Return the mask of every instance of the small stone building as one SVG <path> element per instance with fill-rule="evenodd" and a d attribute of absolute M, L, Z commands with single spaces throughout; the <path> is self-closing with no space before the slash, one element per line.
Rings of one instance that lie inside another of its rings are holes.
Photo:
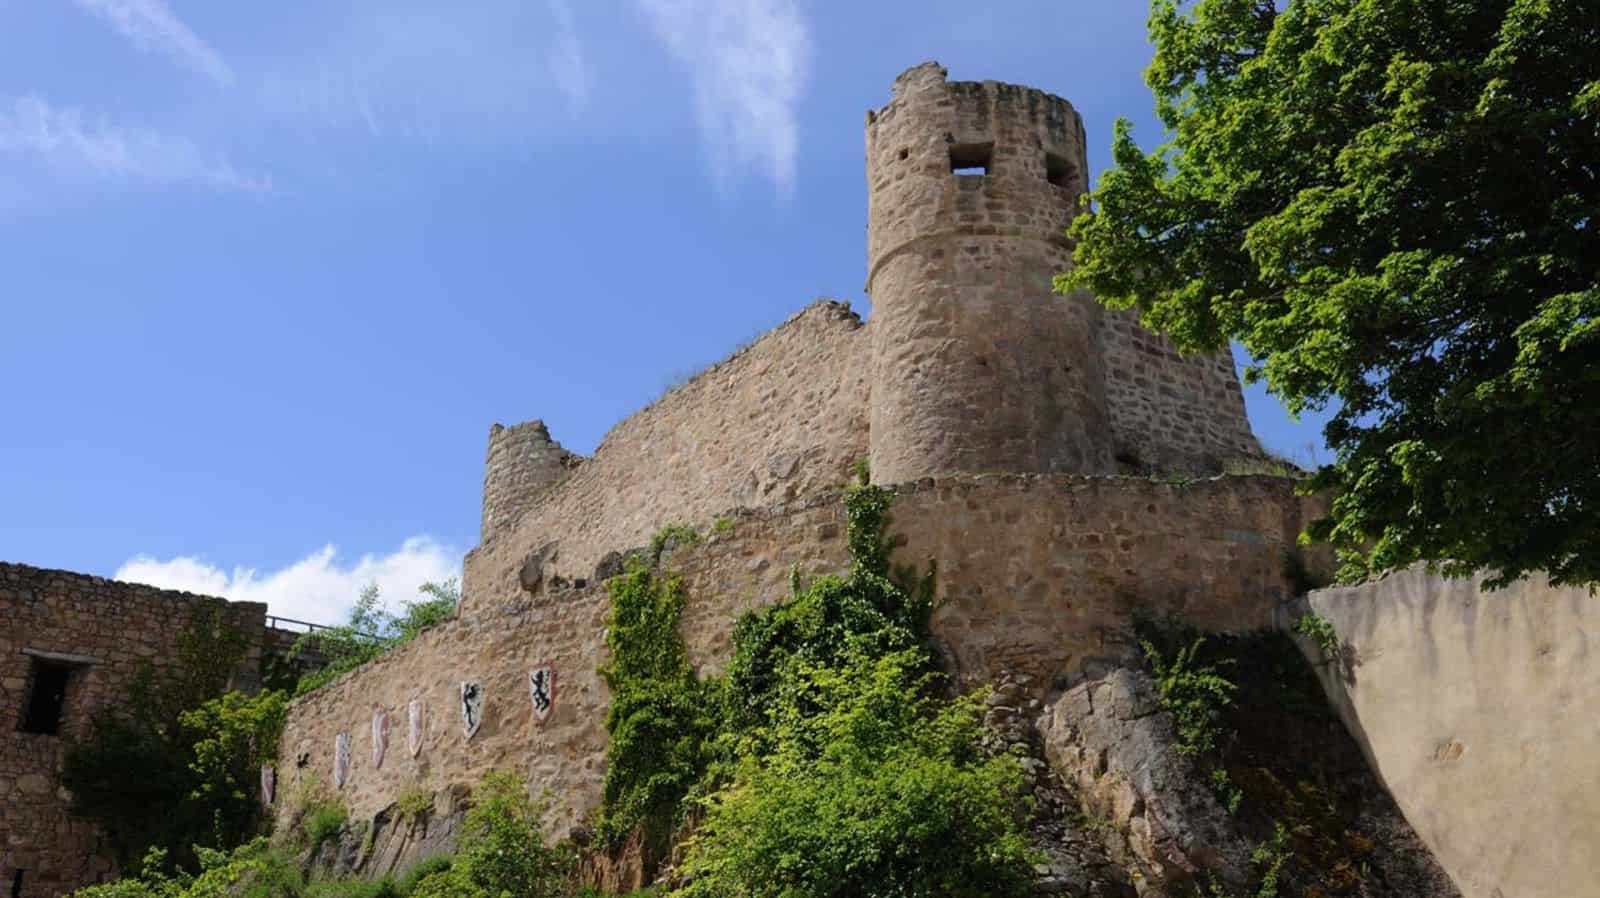
<path fill-rule="evenodd" d="M 70 799 L 58 777 L 70 741 L 88 734 L 96 711 L 125 702 L 134 676 L 146 663 L 158 669 L 174 663 L 178 638 L 205 597 L 63 571 L 0 562 L 0 894 L 12 898 L 44 898 L 109 878 L 116 870 L 97 827 L 68 813 Z M 225 603 L 224 621 L 254 639 L 233 684 L 248 691 L 258 688 L 266 633 L 266 606 L 258 603 Z"/>

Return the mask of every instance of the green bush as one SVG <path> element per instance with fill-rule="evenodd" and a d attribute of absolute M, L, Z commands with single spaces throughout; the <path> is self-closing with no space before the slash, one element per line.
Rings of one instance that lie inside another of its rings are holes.
<path fill-rule="evenodd" d="M 1294 633 L 1312 639 L 1327 656 L 1333 656 L 1338 648 L 1339 642 L 1336 630 L 1331 622 L 1312 611 L 1297 619 L 1292 628 Z"/>
<path fill-rule="evenodd" d="M 420 877 L 411 894 L 417 898 L 561 898 L 566 894 L 574 857 L 565 849 L 545 845 L 539 825 L 539 809 L 529 800 L 525 782 L 513 773 L 498 772 L 488 775 L 474 792 L 474 804 L 465 816 L 458 839 L 459 851 L 448 868 Z"/>
<path fill-rule="evenodd" d="M 912 593 L 888 578 L 889 546 L 885 535 L 890 493 L 863 482 L 846 493 L 847 539 L 853 562 L 848 578 L 823 577 L 778 606 L 746 616 L 737 626 L 724 694 L 727 724 L 703 799 L 704 818 L 687 845 L 685 898 L 731 895 L 806 898 L 829 896 L 1004 896 L 1027 894 L 1030 856 L 1021 828 L 1023 777 L 1018 763 L 1010 757 L 987 757 L 979 751 L 980 717 L 976 698 L 942 699 L 927 642 L 932 589 Z"/>
<path fill-rule="evenodd" d="M 926 657 L 918 650 L 875 656 L 854 652 L 836 667 L 800 663 L 790 668 L 774 712 L 767 754 L 743 756 L 733 781 L 705 802 L 705 819 L 690 841 L 684 871 L 692 883 L 679 893 L 688 898 L 738 895 L 753 898 L 871 898 L 875 896 L 1004 896 L 1029 894 L 1029 854 L 1017 814 L 1023 780 L 1019 763 L 1009 756 L 985 757 L 976 749 L 980 727 L 979 705 L 971 698 L 945 703 L 934 696 Z"/>
<path fill-rule="evenodd" d="M 338 837 L 348 823 L 348 813 L 342 804 L 334 802 L 320 802 L 312 805 L 306 809 L 302 824 L 310 847 L 315 848 L 332 839 Z"/>
<path fill-rule="evenodd" d="M 271 848 L 265 838 L 261 837 L 246 843 L 231 852 L 202 848 L 197 851 L 199 874 L 165 872 L 170 865 L 164 849 L 153 849 L 146 854 L 139 875 L 74 892 L 74 898 L 299 898 L 304 892 L 304 883 L 293 861 Z"/>
<path fill-rule="evenodd" d="M 450 858 L 433 858 L 422 862 L 398 880 L 389 877 L 373 880 L 351 878 L 305 881 L 294 858 L 271 847 L 265 838 L 257 838 L 229 852 L 202 848 L 198 853 L 199 873 L 169 872 L 171 865 L 163 849 L 151 849 L 136 875 L 78 891 L 72 898 L 407 898 L 415 892 L 419 881 L 447 873 L 452 867 Z M 506 893 L 472 887 L 452 894 L 467 898 L 503 898 Z M 549 891 L 528 893 L 534 898 L 557 894 Z"/>
<path fill-rule="evenodd" d="M 1149 638 L 1142 639 L 1141 646 L 1154 676 L 1161 705 L 1175 720 L 1179 750 L 1187 755 L 1198 756 L 1214 752 L 1223 734 L 1223 711 L 1230 705 L 1237 685 L 1220 673 L 1220 668 L 1228 663 L 1228 659 L 1212 662 L 1202 661 L 1201 651 L 1205 644 L 1204 636 L 1196 636 L 1186 646 L 1180 645 L 1170 652 L 1164 651 Z"/>

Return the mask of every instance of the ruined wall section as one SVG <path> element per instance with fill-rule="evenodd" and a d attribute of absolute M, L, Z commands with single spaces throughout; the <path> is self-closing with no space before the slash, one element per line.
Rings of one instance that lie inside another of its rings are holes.
<path fill-rule="evenodd" d="M 135 673 L 147 662 L 159 669 L 176 662 L 177 636 L 188 626 L 196 603 L 205 597 L 56 570 L 0 563 L 0 754 L 0 878 L 9 888 L 21 871 L 22 896 L 57 895 L 109 877 L 115 869 L 108 847 L 94 825 L 68 815 L 69 796 L 61 786 L 59 775 L 67 743 L 89 734 L 93 715 L 99 708 L 124 704 Z M 24 720 L 40 669 L 49 666 L 69 668 L 59 730 L 55 734 L 24 732 Z M 256 689 L 261 659 L 260 634 L 264 633 L 265 605 L 255 603 L 229 603 L 225 620 L 256 639 L 235 682 L 240 689 Z"/>
<path fill-rule="evenodd" d="M 892 512 L 896 563 L 918 565 L 937 559 L 940 607 L 932 624 L 946 662 L 965 684 L 987 681 L 1003 668 L 1032 674 L 1037 688 L 1074 680 L 1087 662 L 1127 652 L 1127 645 L 1109 645 L 1138 613 L 1176 616 L 1208 629 L 1245 630 L 1266 626 L 1290 591 L 1283 560 L 1308 516 L 1320 513 L 1317 501 L 1294 495 L 1292 481 L 1262 477 L 1228 477 L 1177 485 L 1141 479 L 1033 475 L 945 478 L 898 486 Z M 553 835 L 564 835 L 598 807 L 604 767 L 607 692 L 595 669 L 605 660 L 604 632 L 610 601 L 600 583 L 564 588 L 546 581 L 533 594 L 514 589 L 468 607 L 458 617 L 293 704 L 286 727 L 277 813 L 281 829 L 294 817 L 296 796 L 309 787 L 338 792 L 357 820 L 370 819 L 410 788 L 442 795 L 454 787 L 470 787 L 492 769 L 515 769 L 527 776 L 536 795 L 548 791 L 555 801 L 545 821 Z M 741 613 L 788 598 L 792 565 L 806 578 L 847 569 L 842 497 L 826 493 L 766 508 L 723 513 L 731 523 L 699 544 L 669 551 L 662 564 L 682 574 L 687 595 L 681 626 L 691 662 L 703 675 L 721 671 L 730 655 L 732 631 Z M 557 696 L 552 715 L 541 725 L 532 716 L 526 671 L 548 663 L 556 668 Z M 464 738 L 458 692 L 463 678 L 485 685 L 484 723 L 472 740 Z M 415 758 L 406 749 L 407 705 L 414 699 L 426 704 L 426 736 Z M 342 790 L 331 789 L 335 736 L 342 731 L 352 739 L 350 777 Z M 383 707 L 394 727 L 382 766 L 373 764 L 371 726 L 374 709 Z"/>
<path fill-rule="evenodd" d="M 851 464 L 867 454 L 868 369 L 860 319 L 845 304 L 819 301 L 753 343 L 615 426 L 588 460 L 530 504 L 514 524 L 488 536 L 465 560 L 463 603 L 470 608 L 515 598 L 521 591 L 519 575 L 530 556 L 541 554 L 543 575 L 573 581 L 590 579 L 606 552 L 644 544 L 659 527 L 674 521 L 706 521 L 726 508 L 768 505 L 835 489 L 849 480 Z"/>
<path fill-rule="evenodd" d="M 566 450 L 551 437 L 544 421 L 536 420 L 509 427 L 496 423 L 490 429 L 483 496 L 481 539 L 485 539 L 516 521 L 545 491 L 559 483 L 582 462 L 582 458 Z"/>
<path fill-rule="evenodd" d="M 1262 455 L 1247 418 L 1240 384 L 1230 352 L 1182 356 L 1168 339 L 1139 325 L 1136 312 L 1105 310 L 1101 322 L 1106 397 L 1114 452 L 1119 469 L 1131 473 L 1167 472 L 1216 473 L 1229 461 Z"/>

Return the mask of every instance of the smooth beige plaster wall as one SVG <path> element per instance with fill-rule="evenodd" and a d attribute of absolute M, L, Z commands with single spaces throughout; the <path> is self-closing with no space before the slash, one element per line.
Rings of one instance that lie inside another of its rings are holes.
<path fill-rule="evenodd" d="M 1308 597 L 1309 607 L 1335 625 L 1342 648 L 1330 664 L 1307 640 L 1301 644 L 1318 663 L 1327 693 L 1415 830 L 1468 898 L 1569 898 L 1600 894 L 1600 599 L 1579 588 L 1553 588 L 1541 579 L 1525 580 L 1499 591 L 1484 592 L 1478 579 L 1443 579 L 1417 567 L 1360 586 L 1315 591 Z M 1285 608 L 1285 624 L 1304 609 Z"/>

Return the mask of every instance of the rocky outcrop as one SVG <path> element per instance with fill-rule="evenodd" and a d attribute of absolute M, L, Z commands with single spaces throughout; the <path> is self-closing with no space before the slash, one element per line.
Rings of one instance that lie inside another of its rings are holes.
<path fill-rule="evenodd" d="M 434 795 L 432 807 L 419 812 L 406 812 L 397 805 L 390 805 L 370 819 L 347 825 L 337 836 L 312 847 L 301 860 L 306 871 L 325 878 L 358 877 L 370 879 L 401 875 L 428 858 L 452 855 L 456 848 L 457 835 L 470 803 L 469 791 L 462 786 Z"/>
<path fill-rule="evenodd" d="M 1312 672 L 1286 637 L 1266 634 L 1242 637 L 1209 636 L 1207 659 L 1238 686 L 1219 723 L 1218 749 L 1198 759 L 1181 751 L 1172 715 L 1163 710 L 1155 684 L 1139 658 L 1128 657 L 1054 697 L 1038 716 L 1038 739 L 1051 771 L 1077 805 L 1080 829 L 1095 835 L 1110 860 L 1122 866 L 1141 897 L 1190 898 L 1194 895 L 1254 896 L 1270 874 L 1278 896 L 1313 898 L 1460 898 L 1460 892 L 1413 831 L 1321 695 Z"/>
<path fill-rule="evenodd" d="M 1046 756 L 1054 771 L 1075 789 L 1089 822 L 1104 832 L 1112 855 L 1133 868 L 1149 887 L 1168 888 L 1213 874 L 1228 884 L 1243 885 L 1251 879 L 1250 845 L 1195 763 L 1178 749 L 1172 717 L 1161 710 L 1150 678 L 1141 670 L 1124 667 L 1070 689 L 1046 710 L 1039 725 Z"/>
<path fill-rule="evenodd" d="M 1029 823 L 1030 842 L 1041 857 L 1034 868 L 1035 894 L 1057 898 L 1134 898 L 1137 894 L 1128 870 L 1111 858 L 1103 839 L 1104 833 L 1084 825 L 1077 795 L 1044 759 L 1044 747 L 1035 724 L 1044 705 L 1029 694 L 1035 679 L 1009 670 L 1001 673 L 986 701 L 984 722 L 989 733 L 988 750 L 1019 756 L 1027 778 L 1027 789 L 1033 801 Z"/>

